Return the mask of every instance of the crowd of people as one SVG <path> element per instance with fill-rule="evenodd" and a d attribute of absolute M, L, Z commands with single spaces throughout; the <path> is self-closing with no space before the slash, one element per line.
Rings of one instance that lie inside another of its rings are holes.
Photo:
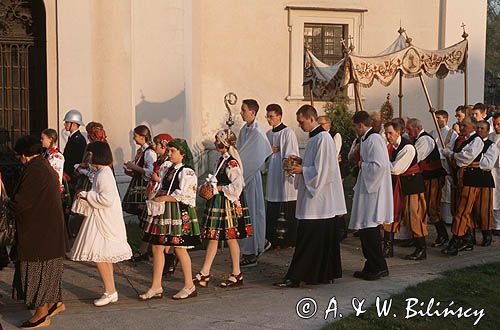
<path fill-rule="evenodd" d="M 25 136 L 16 141 L 14 150 L 24 169 L 9 204 L 16 216 L 17 241 L 10 254 L 16 266 L 13 285 L 16 296 L 36 311 L 20 328 L 35 328 L 49 325 L 52 317 L 65 310 L 62 294 L 63 260 L 95 262 L 104 287 L 103 295 L 94 301 L 96 307 L 119 301 L 113 274 L 113 264 L 123 261 L 141 262 L 152 258 L 151 286 L 137 298 L 146 300 L 163 297 L 163 274 L 174 271 L 178 261 L 182 266 L 184 286 L 172 299 L 189 299 L 210 283 L 212 266 L 221 240 L 228 246 L 231 262 L 229 276 L 218 286 L 225 288 L 243 285 L 243 268 L 257 266 L 261 255 L 272 247 L 295 247 L 294 253 L 287 272 L 275 287 L 297 287 L 303 284 L 329 284 L 342 275 L 340 242 L 347 234 L 346 207 L 343 184 L 348 161 L 353 165 L 354 195 L 348 227 L 360 238 L 365 265 L 352 276 L 365 280 L 374 280 L 390 275 L 385 258 L 394 257 L 394 242 L 397 235 L 404 236 L 416 249 L 404 259 L 419 261 L 427 258 L 428 224 L 434 224 L 437 235 L 432 247 L 442 247 L 442 253 L 451 256 L 474 249 L 476 228 L 482 232 L 482 247 L 491 245 L 493 235 L 500 235 L 500 188 L 494 187 L 499 179 L 500 113 L 489 113 L 485 105 L 478 103 L 471 107 L 459 106 L 456 110 L 457 123 L 448 127 L 448 113 L 443 110 L 435 111 L 439 131 L 426 132 L 418 118 L 398 118 L 382 123 L 379 113 L 356 112 L 351 119 L 357 137 L 352 143 L 347 159 L 342 159 L 342 135 L 331 129 L 331 118 L 319 115 L 313 106 L 303 105 L 296 112 L 297 124 L 309 137 L 301 158 L 297 138 L 293 130 L 282 122 L 283 112 L 279 104 L 270 104 L 265 108 L 269 130 L 265 133 L 257 120 L 259 105 L 253 98 L 242 101 L 240 114 L 245 123 L 237 135 L 230 129 L 219 129 L 214 138 L 215 149 L 220 155 L 213 171 L 199 187 L 191 151 L 186 140 L 162 133 L 153 137 L 148 126 L 140 125 L 133 129 L 133 140 L 138 148 L 135 158 L 123 164 L 123 172 L 132 178 L 123 199 L 119 195 L 113 168 L 113 155 L 102 123 L 91 122 L 86 125 L 87 140 L 80 130 L 84 123 L 78 110 L 69 110 L 64 119 L 64 128 L 70 134 L 63 153 L 57 148 L 58 133 L 52 129 L 45 129 L 39 137 Z M 142 245 L 134 253 L 128 243 L 123 212 L 138 216 Z M 204 262 L 194 277 L 189 250 L 201 244 L 202 240 L 207 240 Z M 83 220 L 71 245 L 67 242 L 71 218 L 79 215 Z M 203 213 L 199 218 L 196 211 L 198 195 L 205 200 Z M 267 170 L 265 195 L 261 171 L 265 166 Z M 451 224 L 451 239 L 446 224 Z"/>

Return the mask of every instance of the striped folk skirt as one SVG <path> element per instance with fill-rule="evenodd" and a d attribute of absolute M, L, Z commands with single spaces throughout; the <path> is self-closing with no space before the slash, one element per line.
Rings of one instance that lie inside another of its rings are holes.
<path fill-rule="evenodd" d="M 211 200 L 207 201 L 203 218 L 201 224 L 201 236 L 206 239 L 217 240 L 240 239 L 252 236 L 252 225 L 250 220 L 250 216 L 246 201 L 243 193 L 242 193 L 238 202 L 232 202 L 225 197 L 223 193 L 216 194 Z"/>
<path fill-rule="evenodd" d="M 159 216 L 150 216 L 147 221 L 142 240 L 155 245 L 161 245 L 179 247 L 193 247 L 200 244 L 200 228 L 195 208 L 179 202 L 165 202 L 165 212 Z"/>
<path fill-rule="evenodd" d="M 36 308 L 44 305 L 48 303 L 54 303 L 62 301 L 62 285 L 63 263 L 63 257 L 44 261 L 21 261 L 20 265 L 21 281 L 23 289 L 25 293 L 25 299 L 26 305 Z"/>

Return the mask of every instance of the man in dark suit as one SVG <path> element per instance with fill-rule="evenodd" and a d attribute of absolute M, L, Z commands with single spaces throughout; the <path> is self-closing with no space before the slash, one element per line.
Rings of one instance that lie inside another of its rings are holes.
<path fill-rule="evenodd" d="M 67 177 L 71 197 L 73 198 L 75 191 L 76 179 L 74 165 L 82 162 L 83 156 L 86 148 L 87 142 L 85 138 L 80 132 L 79 127 L 83 125 L 81 113 L 77 110 L 71 110 L 66 113 L 64 120 L 64 129 L 70 133 L 68 140 L 63 153 L 65 159 L 64 166 L 64 172 L 66 179 Z"/>

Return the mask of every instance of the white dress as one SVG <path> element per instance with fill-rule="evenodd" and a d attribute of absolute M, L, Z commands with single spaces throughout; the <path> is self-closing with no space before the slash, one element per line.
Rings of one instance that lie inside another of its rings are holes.
<path fill-rule="evenodd" d="M 109 167 L 103 167 L 96 172 L 93 181 L 91 191 L 81 193 L 86 199 L 81 202 L 88 205 L 88 216 L 85 217 L 70 254 L 70 258 L 75 261 L 109 262 L 114 263 L 130 259 L 132 255 L 132 251 L 127 241 L 126 231 L 123 216 L 120 198 L 112 171 Z"/>

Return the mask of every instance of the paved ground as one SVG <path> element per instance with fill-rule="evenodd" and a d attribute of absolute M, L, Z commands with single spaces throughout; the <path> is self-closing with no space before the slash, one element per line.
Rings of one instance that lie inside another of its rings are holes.
<path fill-rule="evenodd" d="M 414 284 L 438 277 L 442 271 L 500 260 L 500 238 L 489 248 L 476 247 L 474 251 L 461 253 L 458 257 L 446 257 L 441 255 L 438 249 L 429 248 L 427 261 L 412 262 L 401 259 L 413 249 L 396 247 L 394 258 L 388 260 L 391 276 L 375 282 L 368 282 L 353 278 L 352 273 L 362 267 L 363 262 L 358 238 L 350 237 L 342 243 L 343 271 L 345 276 L 331 285 L 307 286 L 296 289 L 276 289 L 270 284 L 280 279 L 286 270 L 293 251 L 289 249 L 270 251 L 263 255 L 258 266 L 245 271 L 245 286 L 232 289 L 222 289 L 213 285 L 224 279 L 229 269 L 229 258 L 227 248 L 217 256 L 210 288 L 200 289 L 198 297 L 182 301 L 175 301 L 169 298 L 182 286 L 181 271 L 177 270 L 175 276 L 164 284 L 166 295 L 163 299 L 143 302 L 137 300 L 137 295 L 148 288 L 151 269 L 151 263 L 132 264 L 127 262 L 117 265 L 117 287 L 120 295 L 118 303 L 100 308 L 93 307 L 92 302 L 103 290 L 96 268 L 91 264 L 66 261 L 63 281 L 65 302 L 67 307 L 65 312 L 53 318 L 51 329 L 144 329 L 148 328 L 221 329 L 316 329 L 333 320 L 331 313 L 325 322 L 324 313 L 331 298 L 336 297 L 339 312 L 345 316 L 353 312 L 351 305 L 352 298 L 366 299 L 366 306 L 373 303 L 376 297 L 386 298 Z M 4 329 L 12 329 L 31 315 L 22 303 L 10 299 L 10 285 L 14 269 L 10 267 L 0 272 L 0 322 Z M 296 313 L 297 302 L 305 297 L 314 298 L 317 303 L 317 313 L 311 319 L 300 319 Z M 203 251 L 192 251 L 194 271 L 198 271 L 203 259 Z"/>

